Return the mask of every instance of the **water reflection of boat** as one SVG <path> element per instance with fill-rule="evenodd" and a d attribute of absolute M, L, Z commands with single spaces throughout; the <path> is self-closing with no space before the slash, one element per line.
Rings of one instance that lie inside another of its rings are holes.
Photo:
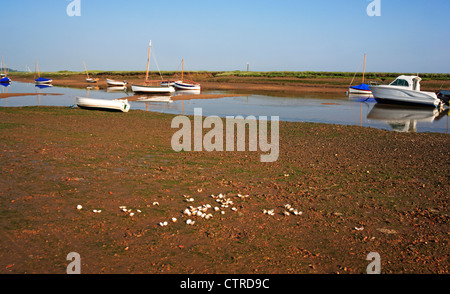
<path fill-rule="evenodd" d="M 361 102 L 376 102 L 374 98 L 371 94 L 349 94 L 348 96 L 350 101 Z"/>
<path fill-rule="evenodd" d="M 0 86 L 4 87 L 6 89 L 12 84 L 8 83 L 0 83 Z"/>
<path fill-rule="evenodd" d="M 146 102 L 157 102 L 168 103 L 172 103 L 173 101 L 171 98 L 171 96 L 144 96 L 137 98 L 137 101 Z"/>
<path fill-rule="evenodd" d="M 40 89 L 49 88 L 54 86 L 51 84 L 35 84 L 35 88 L 36 87 Z"/>
<path fill-rule="evenodd" d="M 401 75 L 388 85 L 371 85 L 370 88 L 371 89 L 376 101 L 380 103 L 405 104 L 414 104 L 426 106 L 431 106 L 436 107 L 443 103 L 434 92 L 426 92 L 420 90 L 420 84 L 421 78 L 417 76 L 409 76 Z"/>
<path fill-rule="evenodd" d="M 197 95 L 201 94 L 201 90 L 199 89 L 195 90 L 177 90 L 174 95 L 176 96 L 183 95 Z"/>
<path fill-rule="evenodd" d="M 127 89 L 127 87 L 125 86 L 113 86 L 111 87 L 107 87 L 106 91 L 109 92 L 122 91 L 126 91 Z"/>
<path fill-rule="evenodd" d="M 116 100 L 111 100 L 91 98 L 81 97 L 76 97 L 76 104 L 81 108 L 96 110 L 120 111 L 124 112 L 128 112 L 130 108 L 130 105 L 127 100 L 122 100 L 118 99 Z"/>
<path fill-rule="evenodd" d="M 417 131 L 417 122 L 427 122 L 431 123 L 440 117 L 441 112 L 444 112 L 437 108 L 420 107 L 408 106 L 390 105 L 382 104 L 376 104 L 367 116 L 367 119 L 385 121 L 394 131 L 403 132 L 413 132 Z"/>

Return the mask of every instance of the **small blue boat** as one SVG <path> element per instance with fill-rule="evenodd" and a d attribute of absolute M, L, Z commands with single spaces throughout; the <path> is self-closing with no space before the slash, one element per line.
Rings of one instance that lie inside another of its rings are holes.
<path fill-rule="evenodd" d="M 372 95 L 372 92 L 369 86 L 369 85 L 364 83 L 365 68 L 366 58 L 366 54 L 364 54 L 364 64 L 363 73 L 362 82 L 360 85 L 354 86 L 350 86 L 349 89 L 349 94 L 365 94 Z M 356 74 L 355 75 L 356 77 Z M 353 83 L 353 80 L 352 81 Z"/>
<path fill-rule="evenodd" d="M 362 83 L 362 84 L 355 86 L 350 86 L 349 89 L 349 93 L 352 94 L 372 94 L 372 92 L 370 89 L 369 85 L 367 84 Z"/>
<path fill-rule="evenodd" d="M 35 78 L 35 83 L 38 84 L 50 84 L 52 81 L 52 79 L 49 79 L 40 77 L 36 79 Z"/>
<path fill-rule="evenodd" d="M 6 76 L 0 79 L 0 83 L 11 83 L 11 79 Z"/>
<path fill-rule="evenodd" d="M 2 63 L 1 65 L 4 72 L 5 73 L 0 74 L 0 83 L 4 84 L 7 83 L 7 84 L 11 83 L 11 80 L 8 76 L 7 78 L 7 73 L 6 64 L 5 64 L 3 56 L 2 57 Z"/>
<path fill-rule="evenodd" d="M 35 84 L 39 85 L 46 84 L 50 84 L 52 81 L 52 79 L 43 78 L 40 76 L 38 62 L 36 62 L 36 67 L 38 75 L 38 77 L 39 78 L 35 79 Z"/>

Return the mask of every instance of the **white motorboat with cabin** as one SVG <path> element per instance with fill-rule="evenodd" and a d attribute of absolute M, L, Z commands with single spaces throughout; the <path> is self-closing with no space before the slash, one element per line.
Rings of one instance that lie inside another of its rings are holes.
<path fill-rule="evenodd" d="M 388 85 L 370 85 L 370 88 L 375 99 L 379 103 L 408 104 L 438 107 L 443 104 L 434 92 L 426 92 L 420 90 L 420 82 L 422 79 L 418 76 L 411 76 L 401 75 Z"/>

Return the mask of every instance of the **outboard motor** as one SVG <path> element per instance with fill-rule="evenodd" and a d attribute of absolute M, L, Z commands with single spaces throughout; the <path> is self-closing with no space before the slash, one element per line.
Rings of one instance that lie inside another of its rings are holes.
<path fill-rule="evenodd" d="M 450 91 L 448 91 L 440 90 L 437 94 L 437 96 L 440 100 L 444 102 L 444 104 L 448 106 L 449 105 L 450 97 Z"/>

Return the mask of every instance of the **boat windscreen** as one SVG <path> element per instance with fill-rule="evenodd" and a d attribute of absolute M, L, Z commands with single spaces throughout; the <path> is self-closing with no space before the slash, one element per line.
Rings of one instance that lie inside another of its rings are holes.
<path fill-rule="evenodd" d="M 409 85 L 408 81 L 407 81 L 403 79 L 396 79 L 395 81 L 390 84 L 390 85 L 395 86 L 400 86 L 409 87 Z"/>

